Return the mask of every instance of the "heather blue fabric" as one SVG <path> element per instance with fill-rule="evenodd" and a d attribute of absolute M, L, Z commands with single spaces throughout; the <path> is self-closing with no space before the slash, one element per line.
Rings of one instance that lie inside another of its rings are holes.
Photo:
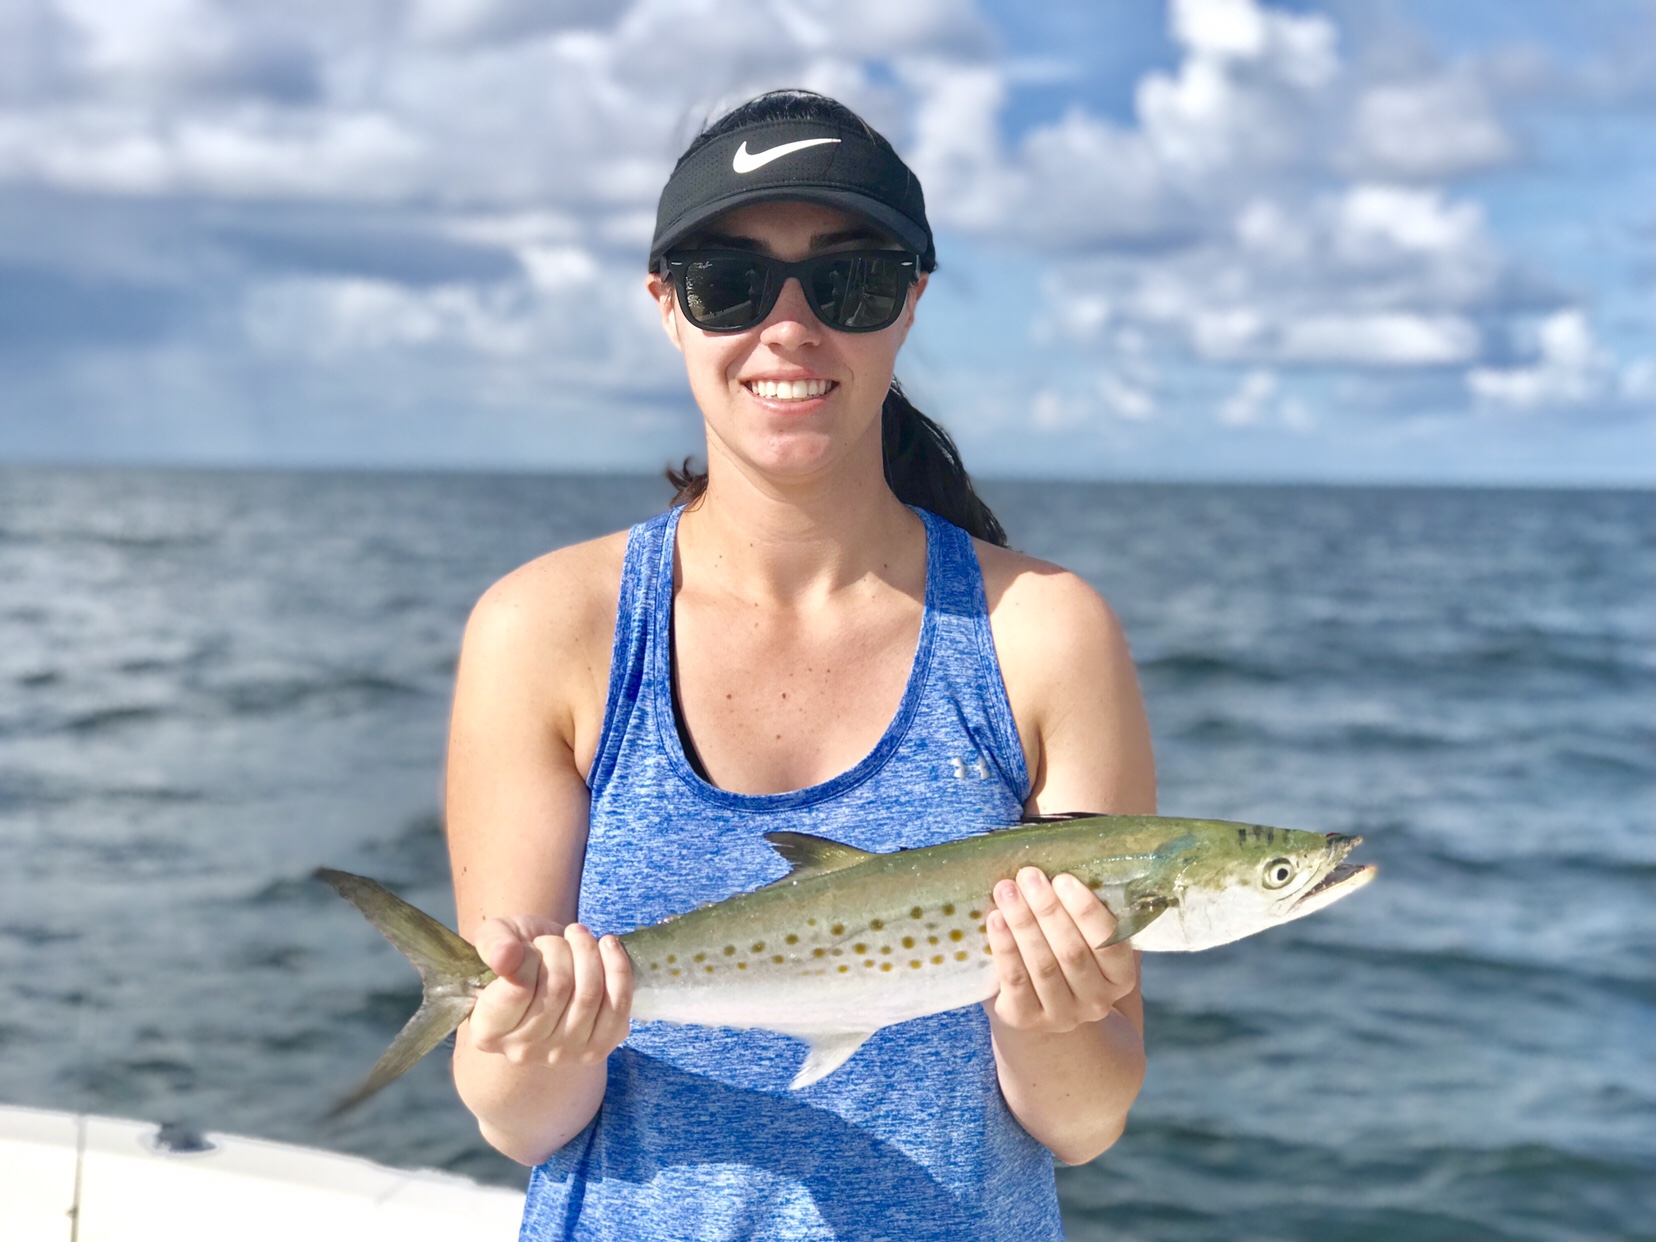
<path fill-rule="evenodd" d="M 885 1028 L 828 1078 L 796 1093 L 787 1086 L 806 1055 L 804 1043 L 773 1033 L 639 1022 L 610 1059 L 607 1094 L 594 1122 L 531 1176 L 521 1238 L 539 1240 L 876 1239 L 1033 1242 L 1062 1237 L 1050 1154 L 1011 1117 L 998 1088 L 985 1015 L 974 1005 Z M 928 558 L 924 617 L 912 671 L 896 715 L 870 755 L 822 785 L 770 796 L 719 790 L 698 776 L 683 752 L 672 711 L 670 649 L 674 541 L 678 508 L 631 530 L 624 568 L 604 727 L 591 773 L 591 821 L 580 895 L 580 918 L 597 931 L 619 933 L 778 879 L 788 868 L 760 834 L 785 827 L 880 851 L 928 845 L 1018 821 L 1030 779 L 996 661 L 976 554 L 966 533 L 924 511 Z"/>

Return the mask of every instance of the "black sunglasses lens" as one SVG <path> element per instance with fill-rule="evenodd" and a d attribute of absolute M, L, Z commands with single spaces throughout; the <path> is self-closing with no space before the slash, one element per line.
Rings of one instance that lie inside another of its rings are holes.
<path fill-rule="evenodd" d="M 689 260 L 683 269 L 682 288 L 688 316 L 697 326 L 711 330 L 729 330 L 749 327 L 761 320 L 766 282 L 766 270 L 762 265 L 746 259 L 720 256 Z"/>
<path fill-rule="evenodd" d="M 895 320 L 902 306 L 907 284 L 907 268 L 901 256 L 895 253 L 889 258 L 877 255 L 860 254 L 826 258 L 815 265 L 810 274 L 810 300 L 826 324 L 844 330 L 872 330 L 885 327 Z"/>

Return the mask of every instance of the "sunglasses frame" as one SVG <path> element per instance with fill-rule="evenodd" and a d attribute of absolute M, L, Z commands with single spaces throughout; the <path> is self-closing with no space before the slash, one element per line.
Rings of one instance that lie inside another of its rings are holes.
<path fill-rule="evenodd" d="M 789 277 L 797 278 L 812 312 L 824 326 L 836 332 L 857 333 L 881 331 L 897 321 L 907 301 L 908 292 L 920 274 L 920 256 L 910 251 L 876 248 L 825 252 L 796 262 L 787 262 L 756 251 L 719 248 L 710 248 L 670 252 L 661 259 L 660 274 L 672 282 L 680 308 L 689 322 L 703 332 L 723 335 L 744 332 L 762 324 L 770 316 Z M 872 258 L 899 260 L 901 285 L 891 317 L 882 323 L 852 327 L 838 325 L 827 318 L 819 307 L 809 279 L 819 267 L 839 261 Z M 763 269 L 766 281 L 752 322 L 741 326 L 709 327 L 698 322 L 688 307 L 687 276 L 690 263 L 711 258 L 737 259 Z"/>

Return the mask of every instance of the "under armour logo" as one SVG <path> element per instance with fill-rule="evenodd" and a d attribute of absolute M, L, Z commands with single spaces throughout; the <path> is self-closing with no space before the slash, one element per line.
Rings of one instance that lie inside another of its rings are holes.
<path fill-rule="evenodd" d="M 975 759 L 969 763 L 959 756 L 949 759 L 953 769 L 953 774 L 956 779 L 966 779 L 969 775 L 973 775 L 980 779 L 988 780 L 989 774 L 987 764 L 983 759 Z"/>

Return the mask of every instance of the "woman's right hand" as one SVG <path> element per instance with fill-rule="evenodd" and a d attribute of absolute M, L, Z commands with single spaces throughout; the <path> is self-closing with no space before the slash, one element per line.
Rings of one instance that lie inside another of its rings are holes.
<path fill-rule="evenodd" d="M 499 976 L 480 992 L 469 1020 L 469 1043 L 479 1051 L 501 1055 L 514 1064 L 598 1064 L 628 1036 L 633 980 L 630 960 L 617 938 L 609 934 L 600 941 L 581 923 L 563 925 L 543 917 L 485 919 L 477 934 L 474 946 L 486 964 Z"/>

